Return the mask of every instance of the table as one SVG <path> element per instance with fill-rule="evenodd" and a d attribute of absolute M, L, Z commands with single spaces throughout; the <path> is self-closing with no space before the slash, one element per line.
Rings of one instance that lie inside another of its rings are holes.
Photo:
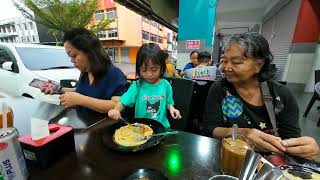
<path fill-rule="evenodd" d="M 108 119 L 87 130 L 83 133 L 75 134 L 76 152 L 65 157 L 49 168 L 44 170 L 36 168 L 29 168 L 30 180 L 45 180 L 57 179 L 80 180 L 84 179 L 105 180 L 122 179 L 138 168 L 151 168 L 159 170 L 170 179 L 208 179 L 219 172 L 220 141 L 214 139 L 185 132 L 180 132 L 179 134 L 169 136 L 156 147 L 141 152 L 133 153 L 121 153 L 113 151 L 102 144 L 102 134 L 106 128 L 116 122 Z M 19 131 L 20 135 L 22 135 L 30 133 L 30 118 L 33 117 L 47 120 L 51 123 L 57 123 L 70 125 L 77 129 L 86 127 L 96 122 L 105 117 L 105 115 L 77 108 L 64 110 L 59 106 L 22 97 L 17 98 L 8 98 L 0 99 L 0 102 L 6 101 L 14 111 L 14 125 Z"/>

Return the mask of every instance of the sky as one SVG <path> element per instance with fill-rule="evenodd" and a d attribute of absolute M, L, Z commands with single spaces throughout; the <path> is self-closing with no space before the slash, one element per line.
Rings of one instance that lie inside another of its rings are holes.
<path fill-rule="evenodd" d="M 0 0 L 0 20 L 16 17 L 22 16 L 21 15 L 21 13 L 17 10 L 16 9 L 13 4 L 12 0 Z"/>

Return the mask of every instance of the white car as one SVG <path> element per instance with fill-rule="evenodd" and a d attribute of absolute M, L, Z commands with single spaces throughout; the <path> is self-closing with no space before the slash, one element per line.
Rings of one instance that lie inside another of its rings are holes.
<path fill-rule="evenodd" d="M 37 88 L 31 87 L 29 84 L 35 79 L 48 80 L 52 80 L 59 83 L 63 86 L 67 81 L 73 87 L 79 78 L 80 74 L 79 70 L 75 68 L 63 47 L 59 47 L 43 45 L 8 43 L 0 43 L 0 92 L 10 96 L 23 96 L 33 98 L 42 101 L 44 101 L 55 104 L 59 104 L 59 95 L 45 95 Z"/>

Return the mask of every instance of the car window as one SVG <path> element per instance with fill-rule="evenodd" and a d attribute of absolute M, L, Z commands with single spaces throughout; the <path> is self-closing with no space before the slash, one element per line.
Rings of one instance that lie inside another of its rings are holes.
<path fill-rule="evenodd" d="M 22 61 L 26 67 L 30 70 L 44 70 L 51 69 L 70 68 L 74 68 L 74 66 L 67 54 L 64 48 L 46 48 L 24 47 L 16 47 L 16 49 Z"/>
<path fill-rule="evenodd" d="M 8 53 L 3 49 L 0 48 L 0 67 L 2 70 L 2 64 L 5 62 L 9 62 L 7 61 L 11 62 L 10 61 L 12 62 L 12 60 Z"/>

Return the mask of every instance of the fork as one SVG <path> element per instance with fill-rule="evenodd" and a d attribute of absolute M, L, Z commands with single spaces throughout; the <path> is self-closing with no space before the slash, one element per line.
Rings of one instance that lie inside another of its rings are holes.
<path fill-rule="evenodd" d="M 142 140 L 146 140 L 154 136 L 155 136 L 170 135 L 179 133 L 179 131 L 170 131 L 162 133 L 153 134 L 149 136 L 135 136 L 135 139 L 141 141 Z"/>
<path fill-rule="evenodd" d="M 133 126 L 140 128 L 142 128 L 142 126 L 138 123 L 131 123 L 124 119 L 125 118 L 120 117 L 120 118 L 125 124 Z"/>

